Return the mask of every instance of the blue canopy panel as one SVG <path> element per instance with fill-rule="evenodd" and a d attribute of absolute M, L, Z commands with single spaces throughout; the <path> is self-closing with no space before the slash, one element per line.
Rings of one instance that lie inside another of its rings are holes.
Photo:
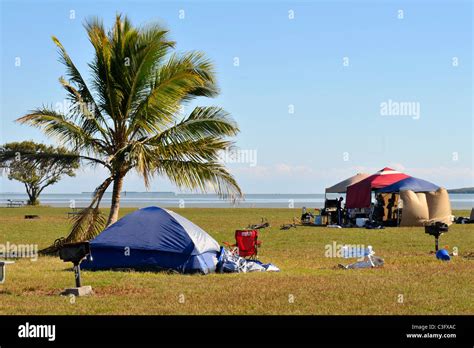
<path fill-rule="evenodd" d="M 160 270 L 164 269 L 173 270 L 184 273 L 192 273 L 196 272 L 209 273 L 214 271 L 219 251 L 219 244 L 204 231 L 185 218 L 173 212 L 156 207 L 148 207 L 136 211 L 124 217 L 106 229 L 90 242 L 91 256 L 81 264 L 81 268 L 93 270 L 121 268 L 128 268 L 150 270 Z"/>
<path fill-rule="evenodd" d="M 416 192 L 431 192 L 439 190 L 439 186 L 425 180 L 413 177 L 408 177 L 392 184 L 388 186 L 381 188 L 375 191 L 377 193 L 389 193 L 398 192 L 402 191 L 409 190 Z"/>

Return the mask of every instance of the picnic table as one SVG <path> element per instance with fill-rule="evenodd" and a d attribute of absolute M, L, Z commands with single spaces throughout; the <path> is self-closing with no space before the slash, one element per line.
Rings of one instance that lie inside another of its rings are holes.
<path fill-rule="evenodd" d="M 80 212 L 84 209 L 86 208 L 78 207 L 76 208 L 71 208 L 71 211 L 67 212 L 68 217 L 80 214 Z"/>
<path fill-rule="evenodd" d="M 68 219 L 71 216 L 79 215 L 80 214 L 82 210 L 86 209 L 86 207 L 74 207 L 76 208 L 71 208 L 71 211 L 67 212 Z"/>
<path fill-rule="evenodd" d="M 7 207 L 13 208 L 14 207 L 21 207 L 25 205 L 25 202 L 22 200 L 14 200 L 8 199 L 7 202 Z"/>

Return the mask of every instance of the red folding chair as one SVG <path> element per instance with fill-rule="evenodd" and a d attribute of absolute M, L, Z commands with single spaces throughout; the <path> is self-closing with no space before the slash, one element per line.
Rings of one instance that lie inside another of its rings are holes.
<path fill-rule="evenodd" d="M 224 244 L 235 254 L 237 254 L 241 257 L 246 258 L 257 259 L 258 249 L 261 245 L 261 241 L 258 241 L 258 230 L 254 229 L 252 230 L 236 230 L 235 234 L 236 244 L 231 244 L 225 241 Z"/>

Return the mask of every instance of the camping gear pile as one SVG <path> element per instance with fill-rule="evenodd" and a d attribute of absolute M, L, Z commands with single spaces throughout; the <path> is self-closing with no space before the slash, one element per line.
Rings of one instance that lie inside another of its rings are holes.
<path fill-rule="evenodd" d="M 356 258 L 360 259 L 356 262 L 346 265 L 339 264 L 339 267 L 345 269 L 373 268 L 383 267 L 384 261 L 381 257 L 374 256 L 375 253 L 371 245 L 366 248 L 360 249 L 346 245 L 342 247 L 342 258 Z"/>
<path fill-rule="evenodd" d="M 472 207 L 471 212 L 469 217 L 459 217 L 455 218 L 454 222 L 457 224 L 474 224 L 474 207 L 473 209 Z"/>
<path fill-rule="evenodd" d="M 218 261 L 217 268 L 217 272 L 222 273 L 237 273 L 260 272 L 266 271 L 271 272 L 280 272 L 279 268 L 272 264 L 264 264 L 256 259 L 247 259 L 238 255 L 240 253 L 228 250 L 222 247 Z"/>

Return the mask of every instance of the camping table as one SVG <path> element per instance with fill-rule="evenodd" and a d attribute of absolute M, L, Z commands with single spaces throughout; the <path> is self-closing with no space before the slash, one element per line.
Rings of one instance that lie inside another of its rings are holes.
<path fill-rule="evenodd" d="M 7 207 L 13 208 L 14 207 L 20 207 L 24 206 L 24 201 L 20 200 L 14 200 L 8 199 L 7 202 Z"/>

